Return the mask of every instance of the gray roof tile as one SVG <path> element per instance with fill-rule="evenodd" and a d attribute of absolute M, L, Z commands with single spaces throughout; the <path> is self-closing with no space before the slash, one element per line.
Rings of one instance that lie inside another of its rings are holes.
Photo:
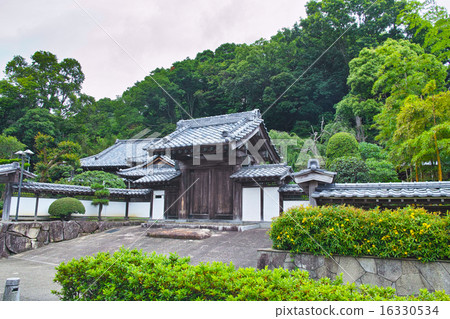
<path fill-rule="evenodd" d="M 279 192 L 282 193 L 302 193 L 303 191 L 303 189 L 297 184 L 284 184 L 279 188 Z"/>
<path fill-rule="evenodd" d="M 175 148 L 186 147 L 196 145 L 207 145 L 225 143 L 228 141 L 238 141 L 246 137 L 258 128 L 263 121 L 258 109 L 247 112 L 237 113 L 208 117 L 189 120 L 182 120 L 178 122 L 176 131 L 161 139 L 152 144 L 149 148 L 156 150 L 161 150 L 169 148 Z"/>
<path fill-rule="evenodd" d="M 131 168 L 126 169 L 122 169 L 117 172 L 117 175 L 127 178 L 138 178 L 143 177 L 147 175 L 151 175 L 162 169 L 169 169 L 175 167 L 175 162 L 167 156 L 160 156 L 164 161 L 169 164 L 154 164 L 148 165 L 152 162 L 159 156 L 154 154 L 149 160 L 144 163 Z"/>
<path fill-rule="evenodd" d="M 334 184 L 319 186 L 312 195 L 313 198 L 401 198 L 424 197 L 450 197 L 450 181 L 446 181 L 442 182 L 425 182 L 403 183 L 370 183 Z"/>
<path fill-rule="evenodd" d="M 293 169 L 285 164 L 265 164 L 263 165 L 259 165 L 245 166 L 230 176 L 230 178 L 235 179 L 246 179 L 274 177 L 283 178 L 291 173 Z"/>
<path fill-rule="evenodd" d="M 95 155 L 80 159 L 81 165 L 84 168 L 117 167 L 121 167 L 123 168 L 131 166 L 133 162 L 138 162 L 142 163 L 148 160 L 147 151 L 144 149 L 156 140 L 154 139 L 132 139 L 128 140 L 117 140 L 115 144 L 96 155 Z"/>
<path fill-rule="evenodd" d="M 80 195 L 93 195 L 95 191 L 89 187 L 85 186 L 72 185 L 62 184 L 42 183 L 34 182 L 27 182 L 22 184 L 22 191 L 26 192 L 39 193 L 55 194 Z M 125 196 L 140 197 L 147 196 L 152 191 L 148 189 L 130 189 L 108 188 L 111 196 Z M 17 190 L 18 185 L 12 186 Z"/>
<path fill-rule="evenodd" d="M 164 169 L 154 170 L 153 174 L 149 174 L 139 179 L 134 182 L 136 184 L 146 184 L 153 183 L 166 182 L 171 180 L 181 175 L 181 172 L 176 170 L 175 168 L 166 168 L 168 169 Z"/>

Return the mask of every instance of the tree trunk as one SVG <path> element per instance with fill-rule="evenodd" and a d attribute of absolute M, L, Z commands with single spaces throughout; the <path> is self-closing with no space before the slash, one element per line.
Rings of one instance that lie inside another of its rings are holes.
<path fill-rule="evenodd" d="M 363 127 L 362 122 L 362 118 L 359 116 L 355 116 L 356 128 L 356 138 L 358 141 L 359 142 L 365 142 L 364 130 Z"/>
<path fill-rule="evenodd" d="M 101 213 L 103 208 L 103 204 L 99 204 L 99 205 L 98 220 L 101 221 Z"/>

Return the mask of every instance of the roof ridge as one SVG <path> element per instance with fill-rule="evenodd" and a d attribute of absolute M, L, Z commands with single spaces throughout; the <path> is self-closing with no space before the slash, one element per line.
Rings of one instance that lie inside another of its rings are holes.
<path fill-rule="evenodd" d="M 222 124 L 228 124 L 226 123 L 213 123 L 204 125 L 200 125 L 200 122 L 205 122 L 213 120 L 220 120 L 236 118 L 243 117 L 244 120 L 248 114 L 252 119 L 260 118 L 261 116 L 259 109 L 253 109 L 255 110 L 248 111 L 231 113 L 204 117 L 186 120 L 179 120 L 177 123 L 177 129 L 187 126 L 192 127 L 201 127 Z"/>

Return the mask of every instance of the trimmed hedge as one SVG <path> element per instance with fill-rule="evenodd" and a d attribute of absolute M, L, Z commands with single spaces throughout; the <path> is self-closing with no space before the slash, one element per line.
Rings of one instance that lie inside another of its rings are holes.
<path fill-rule="evenodd" d="M 67 218 L 71 216 L 71 214 L 85 214 L 85 208 L 81 201 L 75 198 L 67 197 L 58 199 L 51 203 L 48 210 L 49 215 L 59 218 Z"/>
<path fill-rule="evenodd" d="M 446 259 L 450 259 L 450 216 L 441 217 L 436 213 L 431 213 L 422 208 L 405 207 L 394 210 L 382 210 L 377 209 L 365 210 L 348 206 L 322 206 L 320 207 L 295 207 L 285 212 L 272 223 L 269 233 L 274 249 L 288 250 L 293 253 L 308 252 L 318 255 L 322 255 L 326 253 L 350 256 L 372 256 L 384 258 L 400 258 L 413 257 L 425 262 Z"/>
<path fill-rule="evenodd" d="M 193 266 L 188 264 L 190 258 L 179 258 L 175 253 L 167 257 L 153 253 L 149 255 L 137 250 L 122 249 L 112 255 L 108 252 L 73 260 L 59 265 L 54 281 L 62 286 L 61 291 L 51 291 L 62 300 L 142 300 L 168 301 L 181 300 L 187 301 L 240 300 L 280 301 L 285 300 L 420 300 L 450 300 L 450 297 L 443 292 L 430 293 L 423 289 L 418 297 L 396 297 L 394 288 L 383 288 L 363 285 L 358 287 L 354 284 L 342 285 L 342 278 L 332 281 L 327 278 L 317 281 L 310 279 L 307 272 L 298 270 L 292 271 L 279 268 L 274 270 L 256 270 L 252 268 L 236 268 L 231 264 L 216 262 Z"/>

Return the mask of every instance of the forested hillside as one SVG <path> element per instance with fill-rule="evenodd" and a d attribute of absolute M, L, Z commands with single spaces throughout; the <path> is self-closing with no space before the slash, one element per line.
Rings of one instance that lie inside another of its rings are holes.
<path fill-rule="evenodd" d="M 98 100 L 81 93 L 85 76 L 79 63 L 73 59 L 57 60 L 57 53 L 38 51 L 29 60 L 20 56 L 13 57 L 4 70 L 6 78 L 0 81 L 0 131 L 4 134 L 0 142 L 10 136 L 41 154 L 43 149 L 35 149 L 35 137 L 38 133 L 55 138 L 43 146 L 58 151 L 58 143 L 66 140 L 80 145 L 71 147 L 66 153 L 80 157 L 97 153 L 112 144 L 116 138 L 130 138 L 145 128 L 164 134 L 170 133 L 178 120 L 250 110 L 257 108 L 263 112 L 266 125 L 272 132 L 272 136 L 294 136 L 298 144 L 290 148 L 288 163 L 298 167 L 306 162 L 298 157 L 305 141 L 313 137 L 311 142 L 331 168 L 333 164 L 327 151 L 328 141 L 334 133 L 345 132 L 356 138 L 358 151 L 355 157 L 343 161 L 364 166 L 368 173 L 364 178 L 350 181 L 376 181 L 448 179 L 450 160 L 450 96 L 449 92 L 450 24 L 448 13 L 429 1 L 423 3 L 404 0 L 385 0 L 374 2 L 367 0 L 311 1 L 306 5 L 307 16 L 293 26 L 288 26 L 269 39 L 261 39 L 252 44 L 225 43 L 216 49 L 199 52 L 195 58 L 176 62 L 169 68 L 155 70 L 113 100 L 107 98 Z M 61 169 L 46 180 L 55 180 L 63 176 L 63 172 L 77 167 L 67 164 L 67 170 Z M 378 157 L 365 158 L 367 149 L 374 151 Z M 393 176 L 387 180 L 380 180 L 374 172 L 381 176 Z M 35 156 L 34 162 L 43 160 Z"/>

